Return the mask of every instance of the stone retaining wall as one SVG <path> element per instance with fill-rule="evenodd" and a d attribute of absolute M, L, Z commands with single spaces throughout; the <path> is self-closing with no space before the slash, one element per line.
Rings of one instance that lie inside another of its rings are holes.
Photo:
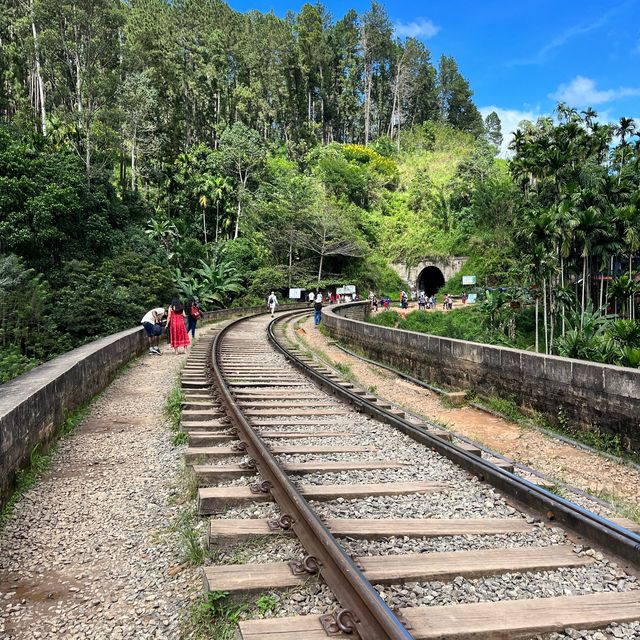
<path fill-rule="evenodd" d="M 566 422 L 569 426 L 585 430 L 597 428 L 604 432 L 619 436 L 626 447 L 640 452 L 640 370 L 534 353 L 527 351 L 446 338 L 380 326 L 363 322 L 370 306 L 366 302 L 323 308 L 323 323 L 333 337 L 363 349 L 371 358 L 411 374 L 423 380 L 462 389 L 474 388 L 479 394 L 494 395 L 515 401 L 521 406 L 539 411 L 552 423 Z"/>
<path fill-rule="evenodd" d="M 121 366 L 145 349 L 147 342 L 143 328 L 139 326 L 95 341 L 57 357 L 7 383 L 0 385 L 0 506 L 4 503 L 12 491 L 16 472 L 28 464 L 32 450 L 38 445 L 46 447 L 68 414 L 88 401 L 107 386 Z M 235 316 L 263 312 L 267 309 L 266 305 L 258 307 L 232 308 L 204 313 L 204 321 L 221 320 Z M 305 308 L 306 304 L 281 305 L 281 309 Z"/>

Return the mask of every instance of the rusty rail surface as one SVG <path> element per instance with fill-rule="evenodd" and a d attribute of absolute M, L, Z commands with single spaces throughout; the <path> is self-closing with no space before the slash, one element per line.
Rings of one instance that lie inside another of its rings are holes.
<path fill-rule="evenodd" d="M 272 320 L 268 327 L 268 336 L 273 345 L 297 368 L 324 390 L 351 404 L 359 410 L 376 419 L 394 427 L 418 442 L 438 452 L 471 473 L 495 487 L 525 506 L 536 511 L 543 518 L 563 525 L 630 563 L 637 570 L 640 566 L 640 536 L 619 525 L 497 466 L 491 462 L 468 453 L 454 444 L 432 435 L 406 420 L 378 407 L 373 403 L 328 378 L 314 368 L 307 365 L 281 343 L 275 335 L 274 328 L 277 323 L 295 316 L 309 314 L 306 310 L 293 312 Z"/>
<path fill-rule="evenodd" d="M 410 634 L 321 521 L 281 468 L 260 437 L 246 420 L 227 385 L 221 367 L 221 347 L 224 336 L 248 318 L 241 318 L 224 327 L 217 335 L 214 341 L 211 354 L 211 372 L 221 401 L 240 438 L 239 450 L 247 453 L 249 460 L 244 464 L 249 468 L 256 468 L 262 477 L 262 481 L 251 486 L 254 493 L 267 492 L 271 494 L 284 515 L 279 520 L 272 523 L 273 528 L 292 529 L 307 553 L 297 570 L 303 573 L 320 573 L 342 607 L 332 615 L 320 617 L 323 625 L 328 632 L 349 634 L 367 640 L 413 640 Z"/>

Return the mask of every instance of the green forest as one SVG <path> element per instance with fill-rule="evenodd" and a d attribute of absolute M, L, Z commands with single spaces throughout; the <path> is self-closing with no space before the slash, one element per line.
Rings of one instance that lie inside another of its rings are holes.
<path fill-rule="evenodd" d="M 640 366 L 640 337 L 634 304 L 640 244 L 640 146 L 633 119 L 605 125 L 591 109 L 579 113 L 560 103 L 554 117 L 520 123 L 508 161 L 497 157 L 503 134 L 495 112 L 483 120 L 473 101 L 473 90 L 450 55 L 434 60 L 425 44 L 414 38 L 397 39 L 385 8 L 375 1 L 362 15 L 350 10 L 337 20 L 317 2 L 282 18 L 257 12 L 239 13 L 217 0 L 5 0 L 0 17 L 0 383 L 62 352 L 100 336 L 136 325 L 145 311 L 178 296 L 199 296 L 205 308 L 262 303 L 269 291 L 356 283 L 361 292 L 395 293 L 405 285 L 389 266 L 393 262 L 417 263 L 426 256 L 469 255 L 465 270 L 492 290 L 478 315 L 484 339 L 631 366 Z M 525 324 L 534 340 L 525 346 L 519 331 Z"/>

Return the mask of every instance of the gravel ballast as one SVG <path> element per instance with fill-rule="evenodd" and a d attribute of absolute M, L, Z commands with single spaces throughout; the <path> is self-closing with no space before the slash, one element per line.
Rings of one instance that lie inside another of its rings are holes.
<path fill-rule="evenodd" d="M 62 440 L 49 472 L 19 501 L 5 527 L 0 532 L 0 637 L 7 640 L 58 639 L 117 639 L 178 638 L 181 613 L 195 595 L 191 586 L 198 583 L 196 572 L 183 566 L 179 541 L 167 529 L 182 507 L 171 504 L 183 451 L 172 446 L 163 415 L 164 400 L 174 384 L 184 357 L 165 353 L 161 356 L 146 355 L 134 361 L 91 406 L 89 413 L 72 435 Z"/>

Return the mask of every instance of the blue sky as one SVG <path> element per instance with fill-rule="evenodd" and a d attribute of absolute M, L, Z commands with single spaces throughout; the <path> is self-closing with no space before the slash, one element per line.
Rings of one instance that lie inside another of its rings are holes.
<path fill-rule="evenodd" d="M 606 120 L 616 120 L 623 115 L 640 119 L 640 0 L 567 0 L 563 3 L 556 0 L 448 0 L 434 3 L 384 2 L 398 35 L 418 36 L 429 46 L 435 61 L 443 53 L 455 57 L 464 76 L 468 78 L 474 91 L 476 103 L 484 115 L 495 109 L 501 117 L 505 133 L 513 129 L 521 119 L 551 113 L 556 102 L 562 100 L 579 109 L 591 106 Z M 255 9 L 265 12 L 271 10 L 283 17 L 288 10 L 298 11 L 305 2 L 280 0 L 231 0 L 229 5 L 240 11 Z M 349 7 L 363 13 L 369 6 L 369 1 L 340 2 L 336 0 L 327 0 L 324 4 L 334 17 L 341 17 Z"/>

